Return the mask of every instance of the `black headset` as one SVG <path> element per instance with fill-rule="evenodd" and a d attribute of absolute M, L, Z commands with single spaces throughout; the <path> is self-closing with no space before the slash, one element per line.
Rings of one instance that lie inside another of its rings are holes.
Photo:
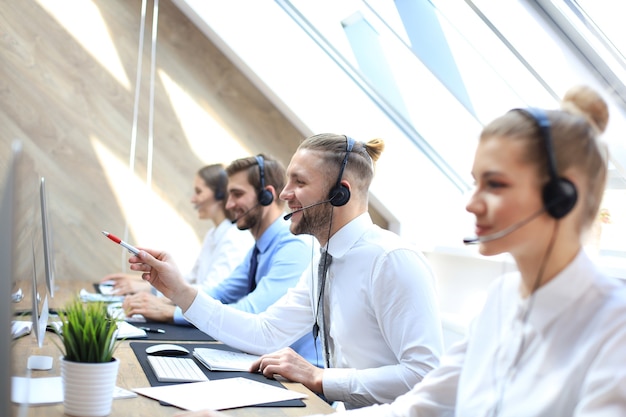
<path fill-rule="evenodd" d="M 335 186 L 330 190 L 328 199 L 331 205 L 335 207 L 343 206 L 349 201 L 350 197 L 350 190 L 345 186 L 341 184 L 341 182 L 345 168 L 347 164 L 350 152 L 352 151 L 355 141 L 350 137 L 346 135 L 346 153 L 341 166 Z"/>
<path fill-rule="evenodd" d="M 214 199 L 218 201 L 224 200 L 226 196 L 226 191 L 228 180 L 227 174 L 224 169 L 220 169 L 219 173 L 219 177 L 217 183 L 215 187 L 214 195 Z"/>
<path fill-rule="evenodd" d="M 255 156 L 257 163 L 259 167 L 260 183 L 260 188 L 257 195 L 258 203 L 262 206 L 269 206 L 273 201 L 274 197 L 270 190 L 265 188 L 264 159 L 262 155 Z"/>
<path fill-rule="evenodd" d="M 550 179 L 543 187 L 542 192 L 542 198 L 545 210 L 551 216 L 556 219 L 564 218 L 573 208 L 577 201 L 577 191 L 575 185 L 569 180 L 563 177 L 559 177 L 556 167 L 556 160 L 552 143 L 550 122 L 546 114 L 542 109 L 535 108 L 515 109 L 533 118 L 539 128 L 540 132 L 546 151 L 548 166 L 547 166 Z"/>

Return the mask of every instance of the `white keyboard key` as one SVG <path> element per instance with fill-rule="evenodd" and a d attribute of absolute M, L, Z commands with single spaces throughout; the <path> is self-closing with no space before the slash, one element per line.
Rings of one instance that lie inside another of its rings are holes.
<path fill-rule="evenodd" d="M 190 358 L 158 356 L 147 356 L 148 361 L 154 372 L 159 382 L 190 382 L 209 381 L 208 377 L 204 374 L 197 364 Z"/>

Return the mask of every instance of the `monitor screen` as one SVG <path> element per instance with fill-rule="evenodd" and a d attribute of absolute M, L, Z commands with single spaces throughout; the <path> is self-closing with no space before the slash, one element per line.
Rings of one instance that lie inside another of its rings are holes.
<path fill-rule="evenodd" d="M 52 228 L 50 222 L 50 217 L 48 209 L 47 195 L 45 178 L 41 176 L 40 183 L 40 204 L 43 246 L 43 251 L 45 266 L 45 280 L 48 292 L 48 293 L 52 299 L 54 296 L 55 284 L 55 269 L 53 247 Z"/>
<path fill-rule="evenodd" d="M 47 279 L 46 273 L 47 269 L 45 251 L 45 233 L 43 225 L 44 214 L 40 196 L 41 184 L 40 180 L 36 177 L 29 177 L 25 183 L 19 186 L 32 198 L 28 203 L 31 209 L 26 211 L 31 218 L 30 225 L 30 251 L 31 266 L 29 270 L 28 276 L 31 282 L 31 315 L 33 332 L 41 349 L 43 345 L 48 316 Z"/>
<path fill-rule="evenodd" d="M 14 230 L 16 211 L 15 197 L 16 167 L 21 154 L 21 143 L 15 142 L 12 149 L 12 154 L 8 164 L 3 181 L 2 196 L 0 203 L 0 298 L 0 356 L 0 415 L 12 416 L 11 400 L 12 353 L 11 348 L 12 339 L 11 332 L 11 324 L 13 312 L 13 304 L 11 295 L 14 290 L 14 278 L 13 274 L 14 262 Z"/>

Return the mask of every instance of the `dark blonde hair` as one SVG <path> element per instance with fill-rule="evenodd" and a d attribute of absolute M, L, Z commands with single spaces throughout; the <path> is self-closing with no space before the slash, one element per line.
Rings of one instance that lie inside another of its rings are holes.
<path fill-rule="evenodd" d="M 607 127 L 609 117 L 607 104 L 596 91 L 586 86 L 576 86 L 567 91 L 562 100 L 560 110 L 546 110 L 546 115 L 550 123 L 550 133 L 558 177 L 571 169 L 576 170 L 586 176 L 587 195 L 578 195 L 578 204 L 583 204 L 580 228 L 588 228 L 595 219 L 601 203 L 606 183 L 608 162 L 608 151 L 606 145 L 598 139 Z M 480 137 L 481 141 L 494 137 L 527 141 L 526 152 L 522 157 L 523 162 L 536 165 L 543 184 L 549 181 L 548 163 L 544 138 L 535 120 L 523 112 L 511 111 L 496 119 L 484 127 Z"/>
<path fill-rule="evenodd" d="M 363 196 L 367 195 L 374 173 L 375 163 L 379 158 L 384 149 L 384 140 L 376 138 L 370 140 L 366 143 L 355 141 L 352 151 L 348 155 L 348 160 L 344 172 L 343 177 L 348 179 L 354 190 L 358 192 Z M 322 163 L 325 177 L 328 181 L 327 186 L 329 191 L 336 184 L 338 175 L 347 151 L 348 136 L 329 133 L 323 133 L 306 138 L 300 145 L 298 149 L 306 149 L 323 153 Z"/>

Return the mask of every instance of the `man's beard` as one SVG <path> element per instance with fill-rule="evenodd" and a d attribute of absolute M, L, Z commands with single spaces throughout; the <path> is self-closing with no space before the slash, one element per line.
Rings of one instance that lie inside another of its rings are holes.
<path fill-rule="evenodd" d="M 260 224 L 261 220 L 262 212 L 257 205 L 257 207 L 242 215 L 240 220 L 243 220 L 243 225 L 237 222 L 237 226 L 239 230 L 248 230 L 252 229 L 256 227 Z"/>
<path fill-rule="evenodd" d="M 328 233 L 328 225 L 332 211 L 332 205 L 328 204 L 324 204 L 304 210 L 303 209 L 301 219 L 297 223 L 292 225 L 292 233 L 296 235 L 303 234 L 307 234 L 315 236 L 320 236 L 324 233 Z"/>

